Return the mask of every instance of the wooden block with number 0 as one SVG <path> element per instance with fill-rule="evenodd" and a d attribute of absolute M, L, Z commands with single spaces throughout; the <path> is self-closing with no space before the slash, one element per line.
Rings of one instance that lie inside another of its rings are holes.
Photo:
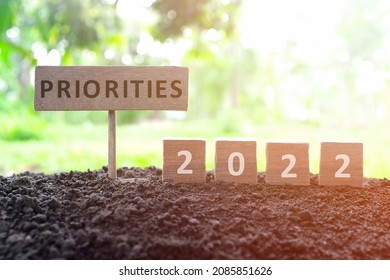
<path fill-rule="evenodd" d="M 215 166 L 215 181 L 221 181 L 257 184 L 257 167 L 256 144 L 256 140 L 217 140 L 216 143 Z"/>
<path fill-rule="evenodd" d="M 363 186 L 363 143 L 333 142 L 321 142 L 321 149 L 320 168 L 319 177 L 319 184 L 326 186 L 344 185 L 353 186 Z"/>
<path fill-rule="evenodd" d="M 179 183 L 202 183 L 206 181 L 205 154 L 206 141 L 202 139 L 165 139 L 163 142 L 163 180 L 172 180 Z"/>
<path fill-rule="evenodd" d="M 266 182 L 269 184 L 282 185 L 286 184 L 295 185 L 310 185 L 309 159 L 309 143 L 305 142 L 290 142 L 286 143 L 280 142 L 268 142 L 266 145 Z"/>

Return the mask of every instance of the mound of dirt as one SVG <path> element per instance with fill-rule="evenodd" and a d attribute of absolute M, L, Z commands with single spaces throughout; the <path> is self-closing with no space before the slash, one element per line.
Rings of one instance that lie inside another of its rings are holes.
<path fill-rule="evenodd" d="M 7 259 L 390 259 L 390 181 L 386 179 L 367 179 L 363 188 L 342 186 L 336 187 L 318 187 L 317 175 L 311 177 L 311 186 L 273 186 L 265 184 L 264 174 L 259 174 L 257 185 L 247 185 L 215 182 L 210 172 L 205 184 L 177 184 L 162 182 L 160 169 L 151 167 L 146 169 L 124 168 L 118 170 L 119 181 L 108 180 L 106 168 L 96 171 L 63 173 L 52 175 L 24 173 L 8 177 L 0 177 L 0 259 Z"/>

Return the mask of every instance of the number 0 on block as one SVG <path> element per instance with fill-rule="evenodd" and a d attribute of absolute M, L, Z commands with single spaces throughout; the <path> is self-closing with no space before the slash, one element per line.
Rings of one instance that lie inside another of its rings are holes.
<path fill-rule="evenodd" d="M 363 186 L 363 143 L 329 142 L 321 142 L 321 157 L 320 161 L 319 184 L 326 186 L 344 185 L 353 186 Z"/>
<path fill-rule="evenodd" d="M 164 160 L 163 165 L 163 180 L 172 180 L 179 183 L 201 183 L 206 181 L 205 154 L 205 140 L 201 139 L 167 139 L 163 141 L 163 156 Z"/>
<path fill-rule="evenodd" d="M 221 181 L 257 184 L 257 168 L 256 145 L 256 140 L 217 140 L 216 143 L 215 168 L 215 181 Z"/>

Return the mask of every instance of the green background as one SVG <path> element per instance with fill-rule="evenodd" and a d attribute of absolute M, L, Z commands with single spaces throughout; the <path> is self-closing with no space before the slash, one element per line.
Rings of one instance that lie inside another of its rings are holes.
<path fill-rule="evenodd" d="M 27 171 L 52 173 L 62 171 L 96 169 L 107 164 L 107 112 L 34 112 L 33 107 L 34 66 L 39 65 L 184 65 L 190 68 L 189 112 L 135 111 L 118 111 L 117 152 L 118 166 L 162 166 L 162 139 L 173 137 L 207 138 L 207 169 L 213 169 L 214 139 L 221 137 L 250 137 L 258 140 L 258 158 L 259 172 L 265 169 L 265 141 L 270 140 L 296 140 L 309 141 L 311 172 L 318 173 L 319 145 L 323 140 L 360 141 L 364 143 L 364 171 L 366 177 L 386 177 L 390 172 L 389 125 L 390 51 L 390 2 L 381 0 L 284 1 L 224 0 L 104 0 L 100 1 L 56 0 L 0 0 L 0 175 L 6 175 Z"/>

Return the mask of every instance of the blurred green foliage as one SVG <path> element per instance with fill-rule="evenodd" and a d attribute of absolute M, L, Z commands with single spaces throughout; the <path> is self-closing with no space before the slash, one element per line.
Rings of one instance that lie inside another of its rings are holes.
<path fill-rule="evenodd" d="M 49 154 L 65 143 L 56 139 L 64 133 L 71 134 L 92 125 L 99 127 L 107 122 L 107 112 L 34 112 L 33 107 L 33 86 L 34 66 L 39 65 L 182 65 L 190 67 L 189 108 L 187 113 L 138 111 L 118 111 L 118 123 L 122 125 L 148 122 L 152 123 L 170 120 L 179 131 L 168 130 L 157 135 L 147 133 L 148 124 L 139 128 L 132 140 L 146 143 L 143 150 L 145 157 L 137 153 L 138 164 L 146 164 L 158 158 L 154 152 L 147 153 L 151 148 L 149 136 L 161 138 L 165 136 L 192 137 L 244 136 L 248 129 L 258 128 L 263 137 L 283 136 L 275 132 L 281 131 L 301 139 L 310 138 L 311 130 L 325 136 L 320 132 L 335 128 L 334 137 L 352 139 L 356 135 L 362 136 L 369 127 L 379 134 L 382 127 L 390 123 L 390 94 L 390 2 L 382 0 L 337 0 L 321 1 L 299 0 L 252 1 L 248 0 L 77 0 L 0 0 L 0 143 L 12 159 L 10 165 L 20 171 L 16 162 L 47 160 L 49 164 L 38 168 L 51 171 L 71 166 L 70 157 L 86 164 L 72 165 L 78 168 L 90 164 L 94 158 L 100 164 L 105 155 L 99 155 L 97 160 L 87 144 L 95 139 L 105 141 L 105 132 L 90 138 L 83 134 L 86 140 L 80 143 L 81 148 L 66 152 L 54 163 L 49 160 Z M 40 156 L 22 155 L 17 150 L 31 145 Z M 386 149 L 388 138 L 384 137 L 377 149 Z M 296 127 L 302 128 L 298 134 L 293 133 Z M 190 125 L 193 129 L 181 129 Z M 178 120 L 184 124 L 178 126 Z"/>

